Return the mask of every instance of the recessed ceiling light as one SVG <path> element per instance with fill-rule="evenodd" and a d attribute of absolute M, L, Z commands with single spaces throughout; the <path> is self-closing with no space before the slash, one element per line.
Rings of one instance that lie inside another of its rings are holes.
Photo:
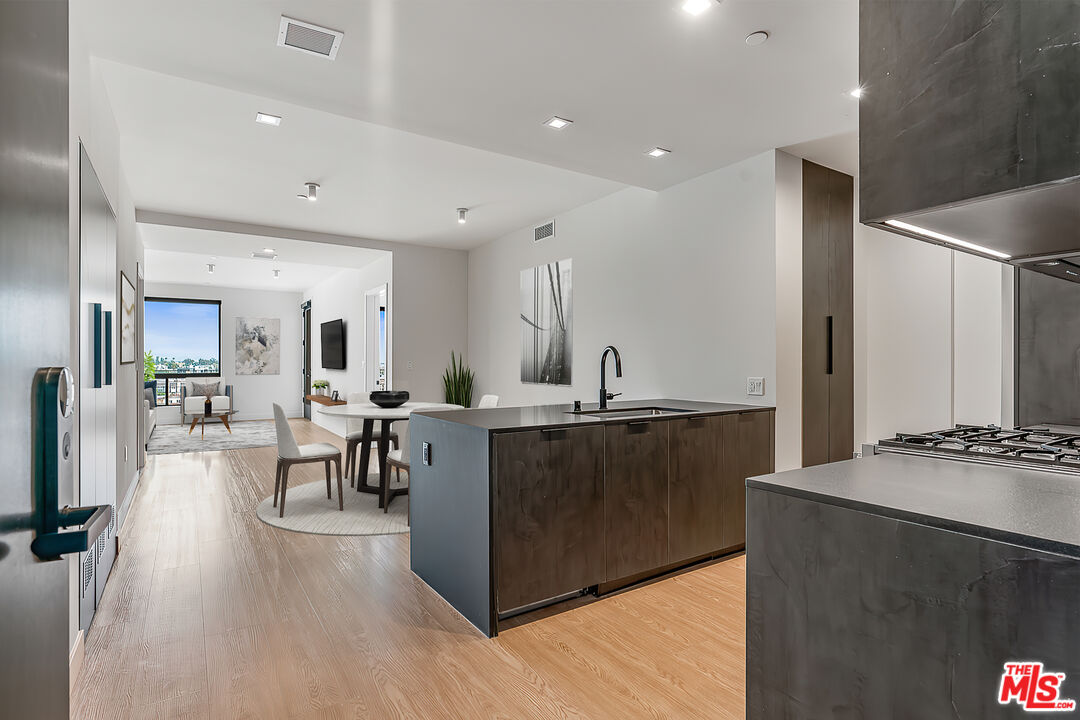
<path fill-rule="evenodd" d="M 686 0 L 682 5 L 682 9 L 689 14 L 693 16 L 698 16 L 708 10 L 714 4 L 714 0 Z"/>
<path fill-rule="evenodd" d="M 458 224 L 465 224 L 466 222 L 467 208 L 457 208 L 458 218 Z"/>
<path fill-rule="evenodd" d="M 862 87 L 856 87 L 849 92 L 849 95 L 857 99 L 862 97 L 864 91 Z"/>
<path fill-rule="evenodd" d="M 656 147 L 644 153 L 654 158 L 658 158 L 670 153 L 671 151 L 660 147 Z"/>
<path fill-rule="evenodd" d="M 766 42 L 769 37 L 769 33 L 762 30 L 760 31 L 756 31 L 746 36 L 745 41 L 747 45 L 752 47 L 759 46 Z"/>
<path fill-rule="evenodd" d="M 901 221 L 897 220 L 886 220 L 884 224 L 947 243 L 1005 260 L 1011 258 L 1008 254 L 966 241 Z"/>
<path fill-rule="evenodd" d="M 572 122 L 574 121 L 556 116 L 554 116 L 548 120 L 543 124 L 554 129 L 562 129 L 574 123 Z"/>
<path fill-rule="evenodd" d="M 261 112 L 257 112 L 256 118 L 256 122 L 262 124 L 278 127 L 281 123 L 282 119 L 281 117 Z"/>
<path fill-rule="evenodd" d="M 263 247 L 263 252 L 272 254 L 276 252 L 274 249 L 269 247 L 265 247 L 264 249 Z"/>

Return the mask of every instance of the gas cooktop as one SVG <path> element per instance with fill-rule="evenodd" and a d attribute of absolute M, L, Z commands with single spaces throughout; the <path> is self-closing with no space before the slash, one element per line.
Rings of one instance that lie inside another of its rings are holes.
<path fill-rule="evenodd" d="M 1080 474 L 1080 428 L 1023 427 L 1009 430 L 994 426 L 959 425 L 950 429 L 921 434 L 898 434 L 893 438 L 879 441 L 876 452 L 911 454 L 1065 472 Z"/>

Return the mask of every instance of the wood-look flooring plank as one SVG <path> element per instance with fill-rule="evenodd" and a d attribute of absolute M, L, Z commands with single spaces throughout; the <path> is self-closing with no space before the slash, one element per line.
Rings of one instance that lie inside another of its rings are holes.
<path fill-rule="evenodd" d="M 291 533 L 263 524 L 253 508 L 273 491 L 274 447 L 150 457 L 121 533 L 121 549 L 94 624 L 85 638 L 86 657 L 72 693 L 72 718 L 96 720 L 160 718 L 313 718 L 335 720 L 530 718 L 743 718 L 745 562 L 740 556 L 519 624 L 493 640 L 485 638 L 410 571 L 408 536 L 338 537 Z M 298 442 L 344 442 L 307 421 L 292 421 Z M 290 484 L 323 481 L 322 468 L 299 466 Z"/>

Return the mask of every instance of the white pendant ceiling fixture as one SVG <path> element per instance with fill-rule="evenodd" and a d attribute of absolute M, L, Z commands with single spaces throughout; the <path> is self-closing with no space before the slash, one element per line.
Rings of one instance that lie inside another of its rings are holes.
<path fill-rule="evenodd" d="M 312 182 L 305 183 L 306 191 L 307 192 L 296 195 L 300 199 L 304 199 L 314 203 L 317 199 L 318 191 L 320 188 L 319 184 Z"/>
<path fill-rule="evenodd" d="M 467 208 L 457 208 L 458 218 L 458 224 L 465 224 L 466 222 Z"/>

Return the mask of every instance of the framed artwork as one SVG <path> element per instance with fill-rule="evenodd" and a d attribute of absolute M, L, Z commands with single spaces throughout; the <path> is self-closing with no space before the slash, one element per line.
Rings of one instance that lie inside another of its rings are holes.
<path fill-rule="evenodd" d="M 236 318 L 235 350 L 236 354 L 235 365 L 237 375 L 280 375 L 280 341 L 281 324 L 280 319 L 262 318 Z"/>
<path fill-rule="evenodd" d="M 522 382 L 557 385 L 570 385 L 572 362 L 572 309 L 571 260 L 567 259 L 523 270 L 520 277 L 521 327 L 521 351 L 520 376 Z"/>
<path fill-rule="evenodd" d="M 121 270 L 120 297 L 120 364 L 133 364 L 136 360 L 136 313 L 137 299 L 135 287 Z"/>

